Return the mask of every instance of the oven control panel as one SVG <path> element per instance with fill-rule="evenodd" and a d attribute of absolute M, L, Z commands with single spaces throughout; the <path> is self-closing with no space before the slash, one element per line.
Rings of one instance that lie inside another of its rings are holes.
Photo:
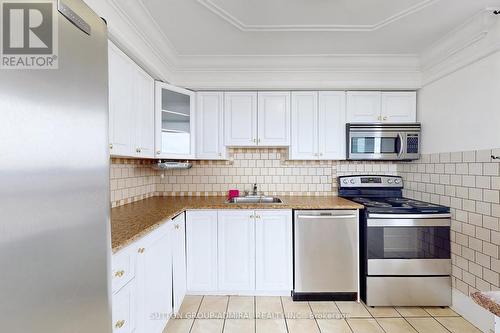
<path fill-rule="evenodd" d="M 384 187 L 403 188 L 403 181 L 401 177 L 395 176 L 388 176 L 365 175 L 361 176 L 343 176 L 339 177 L 339 188 L 354 187 L 360 188 L 365 187 Z"/>

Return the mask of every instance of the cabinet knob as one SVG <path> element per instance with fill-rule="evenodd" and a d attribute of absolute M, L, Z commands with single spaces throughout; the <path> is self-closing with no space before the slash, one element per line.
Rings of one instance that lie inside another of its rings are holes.
<path fill-rule="evenodd" d="M 155 152 L 157 153 L 155 154 L 160 155 L 161 153 L 161 151 L 159 150 Z"/>
<path fill-rule="evenodd" d="M 319 156 L 323 156 L 323 153 L 320 153 Z"/>
<path fill-rule="evenodd" d="M 176 229 L 180 229 L 180 226 L 178 224 L 173 227 Z"/>
<path fill-rule="evenodd" d="M 385 122 L 387 120 L 387 116 L 384 116 L 383 119 Z"/>
<path fill-rule="evenodd" d="M 120 271 L 115 272 L 115 277 L 122 277 L 125 273 L 125 271 L 124 270 L 120 270 Z"/>
<path fill-rule="evenodd" d="M 109 144 L 109 148 L 112 149 L 113 149 L 113 144 Z"/>
<path fill-rule="evenodd" d="M 142 253 L 141 254 L 145 252 L 145 248 L 139 248 L 138 251 L 138 253 Z"/>
<path fill-rule="evenodd" d="M 259 139 L 258 137 L 257 142 L 260 143 L 261 141 L 260 137 Z"/>
<path fill-rule="evenodd" d="M 124 326 L 125 322 L 125 320 L 118 320 L 115 324 L 115 328 L 122 328 Z"/>
<path fill-rule="evenodd" d="M 258 141 L 255 139 L 251 140 L 255 143 Z"/>
<path fill-rule="evenodd" d="M 222 153 L 218 153 L 218 156 L 221 157 L 222 157 Z"/>

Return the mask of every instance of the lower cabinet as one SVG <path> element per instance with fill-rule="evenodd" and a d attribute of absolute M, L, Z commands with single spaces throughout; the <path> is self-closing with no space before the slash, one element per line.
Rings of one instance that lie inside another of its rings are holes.
<path fill-rule="evenodd" d="M 179 310 L 186 293 L 187 286 L 186 281 L 186 256 L 185 225 L 185 214 L 183 213 L 172 220 L 171 228 L 172 232 L 172 236 L 171 243 L 172 247 L 173 279 L 173 310 L 174 314 L 177 314 Z"/>
<path fill-rule="evenodd" d="M 194 294 L 202 294 L 205 292 L 212 292 L 217 290 L 217 210 L 199 210 L 197 211 L 186 211 L 186 228 L 187 286 L 188 290 Z"/>
<path fill-rule="evenodd" d="M 205 210 L 203 211 L 188 211 L 186 215 L 186 222 L 188 294 L 201 294 L 205 293 L 222 294 L 288 295 L 292 289 L 292 210 Z"/>
<path fill-rule="evenodd" d="M 254 211 L 246 210 L 225 210 L 218 212 L 218 230 L 217 234 L 218 246 L 218 290 L 230 292 L 247 292 L 255 289 L 255 218 Z"/>
<path fill-rule="evenodd" d="M 151 333 L 162 332 L 172 312 L 172 259 L 170 223 L 167 223 L 144 238 L 137 243 L 138 250 L 136 279 L 137 285 L 139 324 L 140 332 Z"/>
<path fill-rule="evenodd" d="M 292 212 L 289 210 L 265 210 L 263 211 L 255 211 L 256 218 L 255 221 L 255 244 L 256 261 L 255 272 L 256 290 L 262 292 L 278 292 L 289 293 L 293 288 L 292 226 Z"/>
<path fill-rule="evenodd" d="M 186 293 L 186 282 L 185 217 L 181 214 L 171 221 L 167 222 L 143 238 L 114 254 L 112 260 L 112 268 L 113 274 L 112 283 L 113 287 L 112 306 L 113 331 L 117 333 L 162 333 L 169 319 L 173 313 L 178 311 Z"/>

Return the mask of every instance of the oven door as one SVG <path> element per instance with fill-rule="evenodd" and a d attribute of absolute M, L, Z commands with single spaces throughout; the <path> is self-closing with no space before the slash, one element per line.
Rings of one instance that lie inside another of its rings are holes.
<path fill-rule="evenodd" d="M 348 139 L 348 159 L 353 160 L 398 160 L 404 158 L 404 133 L 398 132 L 376 131 L 358 132 L 350 131 Z"/>
<path fill-rule="evenodd" d="M 398 276 L 450 275 L 451 271 L 450 230 L 451 223 L 449 214 L 435 214 L 417 215 L 371 214 L 367 221 L 366 241 L 367 272 L 371 276 L 385 276 L 389 275 Z"/>

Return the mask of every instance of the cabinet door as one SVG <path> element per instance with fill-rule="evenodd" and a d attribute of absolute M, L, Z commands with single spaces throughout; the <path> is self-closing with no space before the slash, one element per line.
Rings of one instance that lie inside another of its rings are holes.
<path fill-rule="evenodd" d="M 186 293 L 186 265 L 185 220 L 184 213 L 173 219 L 171 228 L 173 237 L 172 241 L 173 273 L 173 307 L 174 313 L 178 313 L 179 310 Z"/>
<path fill-rule="evenodd" d="M 135 140 L 136 157 L 149 158 L 154 158 L 154 79 L 136 65 L 133 77 L 133 83 L 134 89 L 133 93 L 134 103 L 135 124 L 136 130 Z"/>
<path fill-rule="evenodd" d="M 217 291 L 217 285 L 217 211 L 210 211 L 186 211 L 186 218 L 187 266 L 187 288 L 190 293 L 201 293 L 207 291 Z"/>
<path fill-rule="evenodd" d="M 225 157 L 224 135 L 223 112 L 223 92 L 199 92 L 197 95 L 197 110 L 196 114 L 197 124 L 197 134 L 196 157 L 202 159 L 224 159 Z"/>
<path fill-rule="evenodd" d="M 265 146 L 290 146 L 290 92 L 258 92 L 258 145 Z"/>
<path fill-rule="evenodd" d="M 156 82 L 155 115 L 155 158 L 161 158 L 184 159 L 194 158 L 195 152 L 195 122 L 194 124 L 195 115 L 194 98 L 195 94 L 191 91 L 160 82 Z"/>
<path fill-rule="evenodd" d="M 138 292 L 139 324 L 142 332 L 155 333 L 161 333 L 163 330 L 172 312 L 172 264 L 171 241 L 170 233 L 168 229 L 168 225 L 164 225 L 147 236 L 138 243 L 138 255 L 136 279 L 138 284 Z"/>
<path fill-rule="evenodd" d="M 319 159 L 328 160 L 337 160 L 346 158 L 345 151 L 346 142 L 345 131 L 345 115 L 346 111 L 345 104 L 345 92 L 319 92 L 319 120 L 318 124 L 319 128 Z"/>
<path fill-rule="evenodd" d="M 136 294 L 136 281 L 132 280 L 112 296 L 112 318 L 113 332 L 126 333 L 136 332 L 136 319 L 137 311 L 136 307 L 137 303 Z"/>
<path fill-rule="evenodd" d="M 255 289 L 255 221 L 253 217 L 253 211 L 247 210 L 225 210 L 218 212 L 218 254 L 219 284 L 219 291 L 225 292 L 236 293 L 247 291 L 251 291 Z"/>
<path fill-rule="evenodd" d="M 123 52 L 110 42 L 108 48 L 109 52 L 108 56 L 109 66 L 109 130 L 110 154 L 116 156 L 136 156 L 135 147 L 133 147 L 133 141 L 135 137 L 135 130 L 132 94 L 133 89 L 132 85 L 133 79 L 132 75 L 133 71 L 132 62 Z"/>
<path fill-rule="evenodd" d="M 293 264 L 292 259 L 292 212 L 289 210 L 264 210 L 255 212 L 256 220 L 256 291 L 263 291 L 283 292 L 286 296 L 292 289 Z"/>
<path fill-rule="evenodd" d="M 383 122 L 398 123 L 416 122 L 416 92 L 382 92 L 382 118 Z"/>
<path fill-rule="evenodd" d="M 225 92 L 224 113 L 224 120 L 225 142 L 226 146 L 257 146 L 257 93 L 251 92 Z"/>
<path fill-rule="evenodd" d="M 301 160 L 310 160 L 318 158 L 318 93 L 316 92 L 292 92 L 291 98 L 292 98 L 291 122 L 292 132 L 291 131 L 292 140 L 290 152 L 290 159 Z"/>
<path fill-rule="evenodd" d="M 365 91 L 348 91 L 347 94 L 347 122 L 381 122 L 381 92 Z"/>

